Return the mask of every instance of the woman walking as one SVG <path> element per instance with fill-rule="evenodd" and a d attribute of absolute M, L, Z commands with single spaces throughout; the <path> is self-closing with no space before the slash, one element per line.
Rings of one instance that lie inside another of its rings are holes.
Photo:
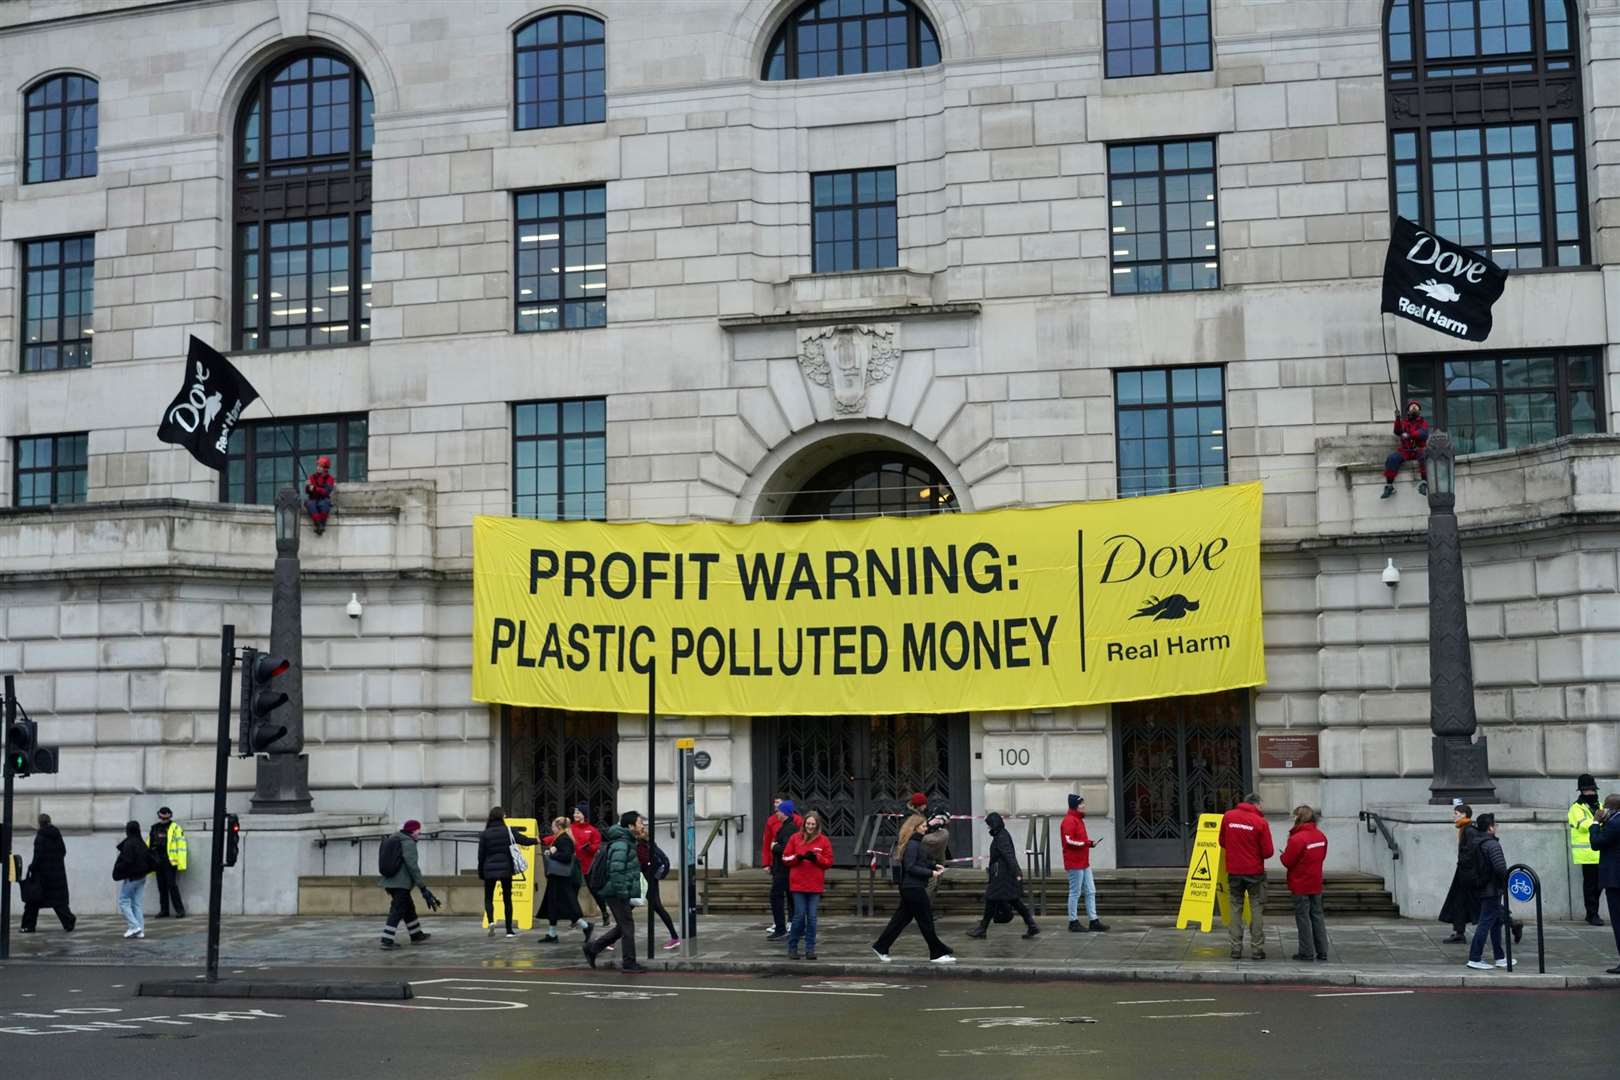
<path fill-rule="evenodd" d="M 926 887 L 930 879 L 945 872 L 945 867 L 928 861 L 923 844 L 923 833 L 914 833 L 908 840 L 902 854 L 898 879 L 898 907 L 884 931 L 871 947 L 875 955 L 885 963 L 890 961 L 889 950 L 907 925 L 914 920 L 929 949 L 931 962 L 941 964 L 956 963 L 955 955 L 939 938 L 935 930 L 932 907 Z M 925 827 L 929 832 L 944 828 L 949 820 L 949 810 L 939 809 L 930 814 Z"/>
<path fill-rule="evenodd" d="M 647 905 L 660 917 L 670 935 L 663 949 L 668 950 L 677 948 L 681 943 L 681 939 L 667 910 L 662 903 L 659 883 L 668 875 L 671 863 L 666 854 L 655 844 L 649 831 L 646 837 L 637 839 L 637 853 L 640 870 L 646 883 Z"/>
<path fill-rule="evenodd" d="M 588 941 L 593 926 L 583 918 L 578 899 L 582 880 L 568 818 L 558 816 L 551 824 L 552 834 L 544 839 L 543 855 L 545 890 L 536 917 L 548 921 L 548 929 L 540 940 L 552 943 L 558 942 L 557 925 L 562 921 L 582 931 Z"/>
<path fill-rule="evenodd" d="M 156 869 L 156 861 L 143 835 L 140 821 L 127 821 L 125 839 L 117 845 L 117 854 L 111 877 L 119 883 L 117 906 L 128 927 L 123 936 L 127 938 L 144 938 L 143 894 L 146 876 Z"/>
<path fill-rule="evenodd" d="M 1304 962 L 1328 960 L 1328 942 L 1323 911 L 1323 869 L 1327 848 L 1326 837 L 1317 826 L 1317 815 L 1311 807 L 1303 804 L 1294 810 L 1294 823 L 1280 861 L 1287 870 L 1287 884 L 1292 897 L 1299 946 L 1293 960 Z"/>
<path fill-rule="evenodd" d="M 969 938 L 985 938 L 990 923 L 999 910 L 1004 912 L 1008 909 L 1022 917 L 1026 927 L 1023 938 L 1029 939 L 1038 935 L 1040 931 L 1023 899 L 1023 879 L 1013 842 L 999 813 L 992 812 L 986 816 L 986 823 L 992 838 L 987 885 L 984 895 L 985 905 L 979 925 L 966 933 Z M 1011 920 L 1009 914 L 997 921 L 1005 922 Z"/>
<path fill-rule="evenodd" d="M 493 902 L 496 885 L 501 886 L 505 908 L 506 937 L 515 937 L 512 885 L 513 877 L 519 872 L 516 862 L 516 846 L 536 846 L 537 840 L 512 829 L 506 823 L 503 809 L 497 806 L 490 810 L 485 829 L 480 833 L 478 849 L 478 873 L 484 884 L 484 909 L 489 937 L 494 937 L 496 932 Z M 526 866 L 523 872 L 531 872 Z"/>
<path fill-rule="evenodd" d="M 803 938 L 806 960 L 815 960 L 819 905 L 824 889 L 825 872 L 832 865 L 834 857 L 831 842 L 822 830 L 819 813 L 813 811 L 805 813 L 803 827 L 791 837 L 783 851 L 783 861 L 788 865 L 789 885 L 793 915 L 788 941 L 788 959 L 797 960 L 799 943 Z"/>
<path fill-rule="evenodd" d="M 34 840 L 33 856 L 24 885 L 31 882 L 38 891 L 29 900 L 26 896 L 20 929 L 21 933 L 35 933 L 40 908 L 48 907 L 53 909 L 65 931 L 73 932 L 77 920 L 69 905 L 69 890 L 65 867 L 66 847 L 60 832 L 51 822 L 50 815 L 41 813 L 38 818 L 39 827 Z"/>

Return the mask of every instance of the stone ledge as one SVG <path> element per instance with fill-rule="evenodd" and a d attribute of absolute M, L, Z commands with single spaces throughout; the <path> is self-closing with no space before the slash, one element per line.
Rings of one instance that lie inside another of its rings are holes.
<path fill-rule="evenodd" d="M 753 316 L 731 316 L 719 318 L 719 324 L 724 331 L 735 331 L 761 327 L 819 325 L 851 321 L 866 322 L 925 317 L 942 318 L 979 316 L 982 306 L 976 302 L 956 302 L 941 304 L 924 304 L 876 308 L 860 308 Z"/>

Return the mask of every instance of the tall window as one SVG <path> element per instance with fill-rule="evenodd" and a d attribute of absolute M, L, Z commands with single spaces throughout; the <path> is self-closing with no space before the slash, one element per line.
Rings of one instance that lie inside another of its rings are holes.
<path fill-rule="evenodd" d="M 603 122 L 605 118 L 605 32 L 603 22 L 591 16 L 577 13 L 558 13 L 541 17 L 518 29 L 515 41 L 515 127 L 529 129 Z"/>
<path fill-rule="evenodd" d="M 788 17 L 777 32 L 768 51 L 761 77 L 767 81 L 790 80 L 927 67 L 941 62 L 937 35 L 925 15 L 908 0 L 810 0 Z"/>
<path fill-rule="evenodd" d="M 954 492 L 938 469 L 923 459 L 904 452 L 881 450 L 854 454 L 834 462 L 812 477 L 793 499 L 785 516 L 787 520 L 849 519 L 879 516 L 912 516 L 959 511 L 959 505 Z"/>
<path fill-rule="evenodd" d="M 827 272 L 898 267 L 896 173 L 892 168 L 816 174 L 812 176 L 812 271 Z"/>
<path fill-rule="evenodd" d="M 1224 371 L 1219 365 L 1115 372 L 1116 420 L 1120 496 L 1158 494 L 1223 484 L 1226 480 L 1224 397 Z"/>
<path fill-rule="evenodd" d="M 332 472 L 338 483 L 366 481 L 368 469 L 367 454 L 368 418 L 361 414 L 246 422 L 235 427 L 227 448 L 227 466 L 221 477 L 221 501 L 233 503 L 273 504 L 277 490 L 290 485 L 301 493 L 305 477 L 315 470 L 318 457 L 330 457 Z"/>
<path fill-rule="evenodd" d="M 1496 356 L 1480 355 L 1403 358 L 1401 368 L 1405 399 L 1417 399 L 1432 422 L 1452 435 L 1459 453 L 1481 452 L 1529 445 L 1565 435 L 1603 431 L 1604 423 L 1601 364 L 1595 348 Z"/>
<path fill-rule="evenodd" d="M 1392 199 L 1398 213 L 1512 268 L 1584 265 L 1589 261 L 1581 143 L 1581 96 L 1575 37 L 1567 0 L 1390 0 L 1385 42 L 1387 110 L 1390 133 Z"/>
<path fill-rule="evenodd" d="M 1212 41 L 1209 0 L 1104 0 L 1104 27 L 1106 77 L 1144 76 L 1210 70 L 1212 63 Z"/>
<path fill-rule="evenodd" d="M 89 366 L 92 353 L 94 294 L 94 235 L 86 235 L 24 242 L 23 248 L 24 338 L 21 369 L 26 372 Z"/>
<path fill-rule="evenodd" d="M 1109 147 L 1110 221 L 1113 292 L 1121 294 L 1219 288 L 1219 262 L 1214 141 L 1206 140 Z"/>
<path fill-rule="evenodd" d="M 514 515 L 551 520 L 600 520 L 606 517 L 606 463 L 605 402 L 602 398 L 520 403 L 513 408 L 514 454 Z"/>
<path fill-rule="evenodd" d="M 26 507 L 85 502 L 87 489 L 87 433 L 18 438 L 14 440 L 14 506 Z"/>
<path fill-rule="evenodd" d="M 350 61 L 329 52 L 309 52 L 279 59 L 264 70 L 251 86 L 238 119 L 235 189 L 236 261 L 234 304 L 236 347 L 246 349 L 325 346 L 369 339 L 371 158 L 373 101 L 368 83 Z"/>
<path fill-rule="evenodd" d="M 25 183 L 44 182 L 97 175 L 98 83 L 94 78 L 78 75 L 60 75 L 45 79 L 30 89 L 26 96 L 26 158 Z"/>
<path fill-rule="evenodd" d="M 516 272 L 518 291 L 516 330 L 522 332 L 598 327 L 606 324 L 606 251 L 605 186 L 521 193 L 516 196 Z"/>

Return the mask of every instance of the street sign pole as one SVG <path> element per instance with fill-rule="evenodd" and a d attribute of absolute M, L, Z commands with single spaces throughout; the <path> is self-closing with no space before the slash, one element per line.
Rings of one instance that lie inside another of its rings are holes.
<path fill-rule="evenodd" d="M 1510 972 L 1514 970 L 1512 955 L 1512 942 L 1511 901 L 1516 899 L 1523 903 L 1534 899 L 1535 906 L 1538 953 L 1538 973 L 1545 974 L 1545 951 L 1540 876 L 1527 864 L 1515 864 L 1509 867 L 1506 890 L 1503 896 L 1503 903 L 1506 916 L 1505 950 Z"/>
<path fill-rule="evenodd" d="M 655 839 L 656 739 L 656 710 L 655 667 L 650 667 L 647 673 L 648 703 L 648 755 L 647 759 L 648 787 L 647 831 L 649 846 Z M 647 960 L 651 961 L 655 944 L 656 911 L 650 901 L 647 905 Z M 627 947 L 633 951 L 634 920 L 626 930 L 630 937 Z M 648 888 L 658 888 L 658 882 L 650 882 Z"/>
<path fill-rule="evenodd" d="M 696 935 L 695 880 L 695 805 L 694 758 L 695 740 L 691 738 L 677 739 L 677 798 L 680 810 L 678 822 L 679 896 L 679 922 L 682 937 L 689 938 Z"/>
<path fill-rule="evenodd" d="M 13 843 L 14 781 L 10 758 L 10 731 L 16 716 L 15 681 L 13 675 L 5 675 L 4 680 L 4 727 L 0 734 L 0 748 L 3 752 L 3 799 L 3 816 L 0 820 L 0 866 L 5 867 L 0 872 L 0 960 L 9 959 L 11 890 L 10 876 Z"/>
<path fill-rule="evenodd" d="M 224 846 L 225 804 L 229 756 L 232 743 L 230 736 L 230 702 L 235 661 L 233 624 L 226 624 L 222 626 L 221 645 L 220 680 L 211 849 L 209 872 L 209 913 L 207 933 L 206 977 L 208 982 L 217 982 L 218 976 Z"/>

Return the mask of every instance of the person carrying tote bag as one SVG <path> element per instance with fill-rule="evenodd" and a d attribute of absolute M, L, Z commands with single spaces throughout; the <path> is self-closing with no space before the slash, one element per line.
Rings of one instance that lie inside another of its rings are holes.
<path fill-rule="evenodd" d="M 484 883 L 484 911 L 489 924 L 488 936 L 495 936 L 493 901 L 496 885 L 502 887 L 505 906 L 506 937 L 515 937 L 512 885 L 513 875 L 527 871 L 527 862 L 520 850 L 520 846 L 534 846 L 538 841 L 515 832 L 506 824 L 502 807 L 493 807 L 479 838 L 479 875 Z"/>

